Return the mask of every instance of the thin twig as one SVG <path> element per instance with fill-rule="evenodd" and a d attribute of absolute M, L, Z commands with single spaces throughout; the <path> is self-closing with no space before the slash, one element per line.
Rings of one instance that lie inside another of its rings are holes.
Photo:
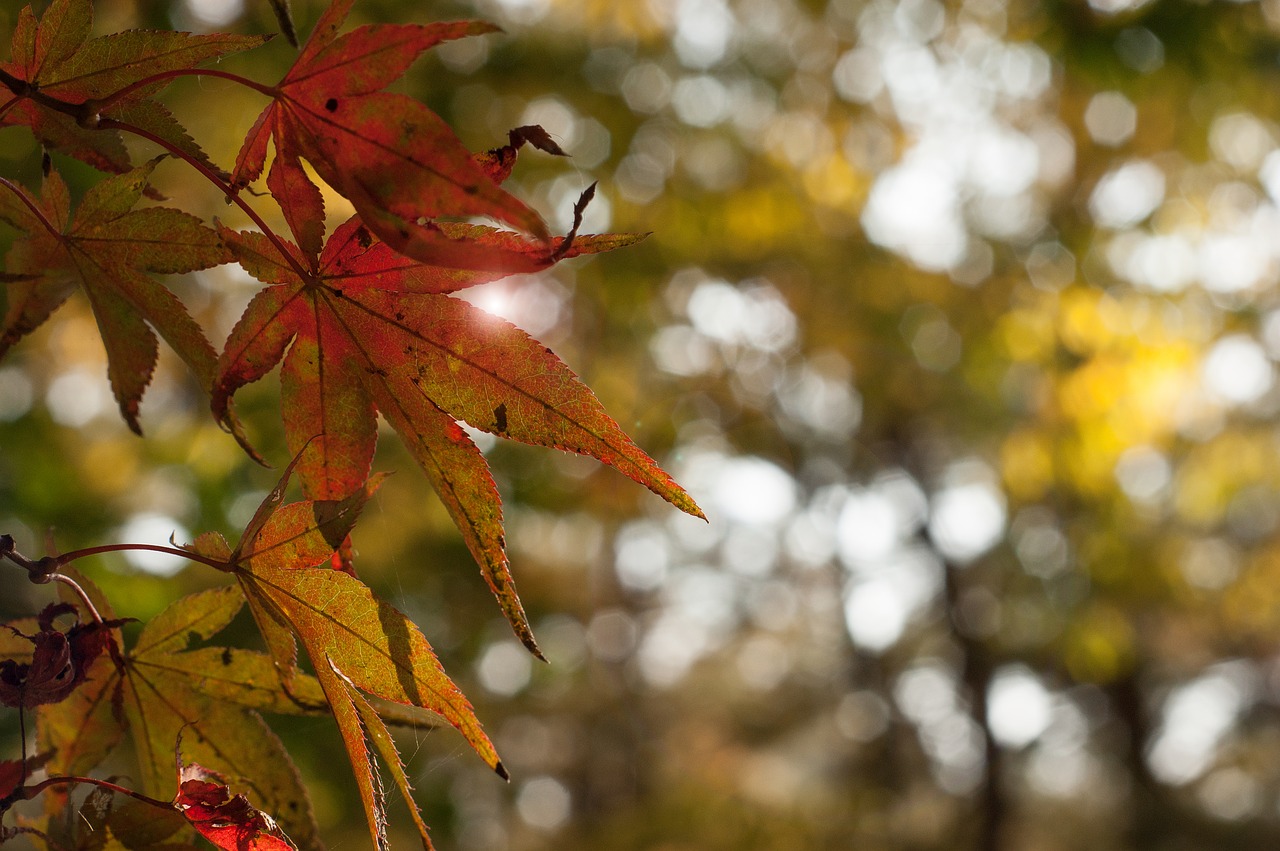
<path fill-rule="evenodd" d="M 67 575 L 59 573 L 52 573 L 51 579 L 61 582 L 70 586 L 79 597 L 86 607 L 91 615 L 94 621 L 100 624 L 105 622 L 85 591 L 77 582 Z"/>
<path fill-rule="evenodd" d="M 207 557 L 195 552 L 175 547 L 149 544 L 110 544 L 80 549 L 59 555 L 56 559 L 59 566 L 90 556 L 113 552 L 142 551 L 152 551 L 168 554 L 224 570 L 228 567 L 226 563 Z"/>
<path fill-rule="evenodd" d="M 111 782 L 90 777 L 74 776 L 53 776 L 31 786 L 22 788 L 20 797 L 24 800 L 30 800 L 40 794 L 46 789 L 56 785 L 70 785 L 85 783 L 98 786 L 130 797 L 161 809 L 177 811 L 173 803 L 159 800 Z"/>

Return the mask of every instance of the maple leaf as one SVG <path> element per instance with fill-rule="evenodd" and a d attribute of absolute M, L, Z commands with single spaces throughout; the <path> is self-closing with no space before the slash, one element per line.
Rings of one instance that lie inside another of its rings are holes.
<path fill-rule="evenodd" d="M 333 661 L 328 660 L 333 675 L 331 703 L 348 751 L 356 753 L 365 753 L 369 770 L 357 772 L 358 787 L 367 812 L 374 814 L 374 836 L 376 846 L 386 846 L 385 825 L 386 821 L 384 791 L 374 772 L 374 760 L 368 749 L 371 744 L 390 772 L 401 797 L 408 803 L 411 816 L 427 851 L 433 848 L 427 826 L 412 795 L 412 788 L 393 739 L 382 717 L 356 685 Z"/>
<path fill-rule="evenodd" d="M 355 493 L 341 500 L 308 500 L 284 505 L 285 487 L 299 459 L 295 458 L 260 506 L 233 551 L 220 536 L 202 535 L 189 548 L 194 554 L 235 574 L 287 690 L 298 680 L 297 641 L 305 648 L 341 733 L 358 782 L 375 845 L 384 846 L 385 811 L 376 776 L 376 766 L 366 743 L 370 738 L 406 792 L 409 785 L 380 718 L 364 695 L 432 711 L 459 730 L 482 759 L 499 773 L 506 776 L 493 745 L 482 729 L 469 702 L 445 673 L 425 637 L 405 615 L 379 599 L 357 579 L 345 573 L 314 565 L 326 564 L 356 522 L 360 510 L 385 477 L 376 476 Z M 419 816 L 424 842 L 429 842 Z"/>
<path fill-rule="evenodd" d="M 114 685 L 137 753 L 143 790 L 156 798 L 172 797 L 174 790 L 173 766 L 175 743 L 185 733 L 186 749 L 204 764 L 245 783 L 256 799 L 278 814 L 288 831 L 305 848 L 319 845 L 318 833 L 305 788 L 279 740 L 270 730 L 255 709 L 298 714 L 306 709 L 298 694 L 319 706 L 323 696 L 313 680 L 294 683 L 294 699 L 282 692 L 268 656 L 248 650 L 211 647 L 186 652 L 191 640 L 207 639 L 227 625 L 244 604 L 244 596 L 232 584 L 180 598 L 148 622 L 124 660 L 124 669 Z"/>
<path fill-rule="evenodd" d="M 287 442 L 297 456 L 304 492 L 314 498 L 337 499 L 361 487 L 370 467 L 377 437 L 375 411 L 380 411 L 401 437 L 445 504 L 517 635 L 534 653 L 538 652 L 512 580 L 504 548 L 501 502 L 484 458 L 458 421 L 501 436 L 591 456 L 608 463 L 686 512 L 703 516 L 693 500 L 609 418 L 597 398 L 555 354 L 519 329 L 447 293 L 496 277 L 496 273 L 452 270 L 415 263 L 376 239 L 355 217 L 334 231 L 318 261 L 309 261 L 291 244 L 288 258 L 261 234 L 222 230 L 223 239 L 242 266 L 269 286 L 256 295 L 231 333 L 221 358 L 211 401 L 218 417 L 237 388 L 262 377 L 281 361 L 282 404 Z M 565 256 L 611 248 L 640 237 L 604 235 L 552 241 Z M 467 239 L 514 245 L 515 234 L 472 225 L 457 225 Z M 316 267 L 316 274 L 301 277 L 297 268 Z"/>
<path fill-rule="evenodd" d="M 303 847 L 319 847 L 318 833 L 304 787 L 278 739 L 269 730 L 256 710 L 293 714 L 318 711 L 324 707 L 324 694 L 315 678 L 299 674 L 290 693 L 282 692 L 272 659 L 264 654 L 239 648 L 208 647 L 186 652 L 190 641 L 208 638 L 223 628 L 244 605 L 244 596 L 231 584 L 178 599 L 147 623 L 129 653 L 115 649 L 119 663 L 102 655 L 90 670 L 88 682 L 63 702 L 39 707 L 37 715 L 38 747 L 51 753 L 50 774 L 83 775 L 95 768 L 128 729 L 138 759 L 142 791 L 157 798 L 171 798 L 175 791 L 173 766 L 175 744 L 186 730 L 188 749 L 205 764 L 244 780 L 255 796 L 279 812 L 281 820 Z M 110 606 L 89 580 L 64 567 L 102 612 L 110 613 Z M 60 811 L 65 805 L 66 792 L 48 790 L 46 812 Z M 104 624 L 109 630 L 123 622 L 116 618 Z M 70 603 L 57 604 L 58 612 L 73 607 Z"/>
<path fill-rule="evenodd" d="M 119 849 L 152 849 L 168 851 L 180 851 L 184 846 L 167 840 L 190 823 L 177 810 L 161 809 L 150 803 L 129 798 L 122 802 L 116 802 L 108 815 L 103 829 L 107 832 L 108 836 L 117 840 Z M 89 841 L 72 847 L 93 848 L 91 837 Z M 103 851 L 112 851 L 111 846 L 104 842 Z M 79 822 L 84 825 L 84 819 Z"/>
<path fill-rule="evenodd" d="M 198 325 L 175 295 L 146 273 L 182 273 L 221 264 L 230 259 L 215 233 L 190 214 L 160 206 L 134 210 L 158 159 L 129 172 L 104 179 L 89 189 L 72 215 L 68 187 L 55 170 L 47 174 L 40 197 L 0 177 L 0 218 L 27 234 L 15 242 L 6 259 L 7 271 L 30 277 L 7 285 L 8 309 L 0 329 L 0 358 L 17 341 L 41 325 L 79 285 L 90 301 L 106 349 L 110 384 L 127 425 L 141 434 L 138 414 L 141 397 L 153 374 L 158 354 L 157 331 L 196 375 L 204 389 L 211 387 L 217 356 Z"/>
<path fill-rule="evenodd" d="M 228 851 L 296 851 L 296 846 L 270 816 L 250 805 L 248 800 L 242 793 L 231 796 L 224 779 L 219 775 L 194 762 L 180 767 L 178 792 L 173 803 L 199 833 L 219 848 Z"/>
<path fill-rule="evenodd" d="M 319 191 L 302 169 L 301 159 L 308 160 L 323 180 L 351 201 L 372 232 L 401 253 L 435 265 L 527 272 L 539 267 L 540 259 L 529 252 L 453 238 L 432 219 L 483 216 L 503 221 L 545 243 L 546 226 L 532 209 L 499 187 L 494 177 L 502 171 L 483 159 L 477 160 L 442 119 L 421 103 L 406 96 L 380 91 L 399 77 L 422 52 L 443 41 L 494 31 L 495 26 L 477 21 L 419 25 L 366 24 L 342 36 L 336 35 L 354 0 L 335 0 L 322 16 L 289 72 L 274 89 L 275 97 L 254 123 L 238 156 L 232 184 L 242 188 L 260 176 L 265 166 L 268 142 L 274 140 L 276 154 L 267 183 L 307 256 L 319 253 L 323 207 Z M 529 132 L 526 139 L 548 150 L 541 137 Z M 519 145 L 513 137 L 510 156 Z"/>
<path fill-rule="evenodd" d="M 97 121 L 106 116 L 128 122 L 166 140 L 208 166 L 209 159 L 163 106 L 151 99 L 175 71 L 191 69 L 205 61 L 262 45 L 265 37 L 224 34 L 195 35 L 180 32 L 131 30 L 89 39 L 92 20 L 92 0 L 54 0 L 39 20 L 28 5 L 21 10 L 13 33 L 10 60 L 0 65 L 0 81 L 9 87 L 8 97 L 0 97 L 0 124 L 27 125 L 43 143 L 107 172 L 127 172 L 131 167 L 128 153 L 117 131 L 96 128 Z M 159 77 L 154 84 L 144 84 L 153 77 Z"/>

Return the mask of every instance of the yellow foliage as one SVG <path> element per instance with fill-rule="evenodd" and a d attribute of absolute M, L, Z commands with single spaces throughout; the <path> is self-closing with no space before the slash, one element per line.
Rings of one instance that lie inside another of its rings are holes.
<path fill-rule="evenodd" d="M 1017 309 L 1002 316 L 999 321 L 999 332 L 1000 338 L 1012 359 L 1021 362 L 1047 362 L 1052 356 L 1056 347 L 1052 316 L 1043 310 Z"/>
<path fill-rule="evenodd" d="M 1063 380 L 1059 393 L 1061 409 L 1067 417 L 1077 420 L 1086 420 L 1106 416 L 1123 397 L 1126 390 L 1128 375 L 1125 362 L 1112 357 L 1101 357 L 1087 363 Z"/>
<path fill-rule="evenodd" d="M 1177 480 L 1174 506 L 1179 518 L 1188 523 L 1204 526 L 1215 524 L 1221 520 L 1232 497 L 1243 485 L 1259 481 L 1275 480 L 1275 467 L 1280 461 L 1273 438 L 1264 433 L 1225 432 L 1210 443 L 1195 448 L 1183 460 Z"/>
<path fill-rule="evenodd" d="M 1079 355 L 1088 355 L 1101 349 L 1110 343 L 1115 335 L 1103 320 L 1098 304 L 1105 296 L 1095 290 L 1076 286 L 1062 293 L 1059 324 L 1059 335 L 1062 342 L 1069 350 Z"/>
<path fill-rule="evenodd" d="M 1074 679 L 1081 682 L 1104 683 L 1113 681 L 1127 673 L 1133 664 L 1135 653 L 1135 634 L 1132 626 L 1120 610 L 1104 603 L 1099 603 L 1078 616 L 1069 628 L 1064 638 L 1064 660 L 1068 671 Z"/>
<path fill-rule="evenodd" d="M 779 243 L 791 240 L 804 220 L 806 213 L 801 202 L 790 194 L 767 186 L 742 191 L 734 203 L 723 208 L 723 239 L 742 253 L 750 255 L 762 254 Z M 699 210 L 696 215 L 700 218 L 705 218 L 705 211 Z"/>
<path fill-rule="evenodd" d="M 1001 448 L 1001 469 L 1005 485 L 1012 497 L 1027 501 L 1039 500 L 1054 482 L 1054 470 L 1052 446 L 1050 439 L 1045 435 L 1029 429 L 1024 429 L 1010 434 L 1005 440 Z"/>
<path fill-rule="evenodd" d="M 1271 639 L 1280 627 L 1280 551 L 1273 547 L 1258 554 L 1244 571 L 1238 580 L 1223 591 L 1221 605 L 1224 624 L 1244 635 L 1254 635 Z"/>
<path fill-rule="evenodd" d="M 1093 419 L 1079 424 L 1075 434 L 1065 441 L 1061 451 L 1061 463 L 1064 474 L 1079 493 L 1100 497 L 1110 494 L 1115 488 L 1114 469 L 1116 461 L 1126 447 L 1108 423 L 1097 419 Z"/>
<path fill-rule="evenodd" d="M 136 450 L 135 439 L 132 435 L 117 431 L 113 437 L 86 440 L 84 451 L 77 457 L 81 470 L 81 484 L 103 499 L 118 497 L 134 485 L 139 474 L 140 461 Z"/>
<path fill-rule="evenodd" d="M 812 199 L 817 203 L 831 207 L 844 208 L 852 205 L 864 198 L 870 186 L 867 176 L 856 171 L 843 156 L 836 154 L 807 168 L 803 176 L 805 187 Z"/>

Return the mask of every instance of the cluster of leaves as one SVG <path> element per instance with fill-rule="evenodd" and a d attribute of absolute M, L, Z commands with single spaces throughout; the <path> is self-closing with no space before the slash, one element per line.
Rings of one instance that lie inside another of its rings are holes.
<path fill-rule="evenodd" d="M 540 656 L 508 568 L 499 496 L 484 459 L 462 426 L 599 458 L 687 512 L 702 516 L 696 504 L 608 416 L 596 398 L 552 352 L 516 328 L 449 295 L 467 287 L 632 243 L 638 235 L 578 235 L 587 190 L 570 233 L 554 238 L 536 212 L 502 188 L 523 145 L 563 154 L 540 127 L 516 128 L 503 147 L 473 155 L 423 103 L 383 91 L 424 51 L 444 41 L 491 31 L 482 23 L 368 25 L 338 34 L 354 0 L 333 0 L 283 79 L 272 87 L 200 64 L 263 44 L 261 36 L 130 31 L 91 38 L 91 0 L 54 0 L 42 16 L 21 10 L 0 82 L 0 125 L 24 125 L 47 147 L 109 173 L 76 201 L 46 155 L 39 192 L 0 176 L 0 219 L 22 232 L 4 262 L 7 308 L 0 330 L 0 355 L 44 322 L 77 288 L 88 297 L 105 345 L 111 387 L 127 425 L 140 435 L 139 404 L 156 365 L 159 334 L 209 393 L 211 413 L 257 459 L 231 405 L 236 391 L 281 366 L 283 426 L 293 459 L 234 547 L 210 532 L 174 552 L 229 575 L 236 582 L 178 600 L 146 624 L 128 648 L 108 598 L 69 566 L 76 558 L 130 546 L 112 545 L 31 560 L 4 538 L 0 554 L 39 582 L 56 581 L 65 599 L 0 634 L 0 701 L 36 713 L 37 755 L 0 764 L 0 808 L 44 794 L 45 820 L 0 830 L 0 839 L 32 832 L 54 844 L 81 847 L 77 831 L 89 830 L 133 848 L 167 842 L 186 823 L 222 848 L 315 847 L 320 843 L 305 788 L 260 713 L 332 713 L 350 758 L 376 846 L 387 841 L 379 757 L 405 799 L 413 800 L 388 724 L 448 722 L 499 775 L 506 772 L 471 707 L 442 669 L 426 639 L 406 616 L 376 597 L 357 577 L 348 535 L 382 478 L 371 473 L 379 411 L 398 433 L 448 509 L 517 636 Z M 173 78 L 208 74 L 235 80 L 269 98 L 229 172 L 218 167 L 155 97 Z M 179 299 L 153 275 L 188 272 L 234 261 L 263 283 L 219 354 Z M 198 172 L 255 222 L 255 232 L 211 226 L 186 211 L 144 202 L 153 169 L 164 156 L 176 157 Z M 188 646 L 224 629 L 247 602 L 267 650 Z M 132 790 L 88 775 L 127 737 L 138 759 L 140 789 Z M 324 199 L 303 161 L 358 211 L 326 239 Z M 163 156 L 135 168 L 122 141 L 125 134 L 162 148 Z M 272 231 L 253 206 L 267 195 L 279 206 L 293 239 Z M 77 782 L 96 786 L 72 820 L 67 789 Z M 285 503 L 290 477 L 299 479 L 305 500 Z M 174 818 L 139 819 L 138 806 L 163 810 Z M 422 841 L 430 847 L 426 825 L 411 807 Z M 266 171 L 266 194 L 248 192 Z M 305 649 L 311 672 L 299 665 L 297 643 Z"/>

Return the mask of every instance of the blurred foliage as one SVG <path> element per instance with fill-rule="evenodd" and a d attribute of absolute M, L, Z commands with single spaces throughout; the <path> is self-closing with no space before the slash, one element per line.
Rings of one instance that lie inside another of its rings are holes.
<path fill-rule="evenodd" d="M 522 656 L 439 504 L 418 475 L 394 476 L 370 506 L 356 537 L 361 572 L 414 617 L 478 708 L 515 778 L 504 788 L 447 732 L 403 744 L 440 846 L 464 849 L 1071 849 L 1260 848 L 1280 842 L 1280 446 L 1277 442 L 1280 280 L 1280 2 L 985 0 L 476 0 L 422 4 L 360 0 L 354 14 L 366 20 L 486 18 L 506 32 L 441 48 L 418 65 L 403 89 L 433 105 L 475 150 L 496 146 L 518 124 L 542 123 L 574 157 L 523 156 L 513 185 L 563 232 L 579 190 L 600 180 L 587 228 L 654 232 L 638 247 L 491 285 L 475 297 L 552 344 L 644 447 L 669 466 L 712 516 L 707 526 L 679 517 L 617 475 L 575 458 L 503 444 L 487 449 L 507 503 L 515 574 L 550 666 Z M 112 409 L 89 312 L 74 301 L 0 367 L 0 527 L 35 552 L 49 527 L 59 548 L 241 526 L 275 474 L 251 466 L 212 424 L 191 381 L 167 360 L 142 406 L 146 441 L 129 436 Z M 175 82 L 166 98 L 216 160 L 228 164 L 261 99 L 213 79 Z M 333 769 L 337 736 L 310 719 L 282 732 L 313 785 L 322 828 L 334 847 L 363 835 L 349 779 Z M 99 25 L 273 30 L 267 2 L 98 0 Z M 106 557 L 94 567 L 124 614 L 143 618 L 204 577 L 192 568 L 169 580 Z M 225 268 L 173 283 L 220 341 L 254 289 Z M 270 386 L 245 391 L 242 411 L 259 445 L 278 463 L 284 450 Z M 238 226 L 237 213 L 172 162 L 157 172 L 164 193 Z M 269 82 L 289 63 L 292 49 L 282 39 L 226 65 Z M 40 157 L 22 130 L 4 130 L 0 168 L 33 181 Z M 32 613 L 45 592 L 15 585 L 0 597 L 4 616 Z M 384 442 L 376 469 L 412 468 L 396 442 Z M 293 0 L 301 33 L 321 12 L 319 0 Z M 94 178 L 61 160 L 81 189 Z M 349 210 L 328 196 L 335 222 Z"/>

